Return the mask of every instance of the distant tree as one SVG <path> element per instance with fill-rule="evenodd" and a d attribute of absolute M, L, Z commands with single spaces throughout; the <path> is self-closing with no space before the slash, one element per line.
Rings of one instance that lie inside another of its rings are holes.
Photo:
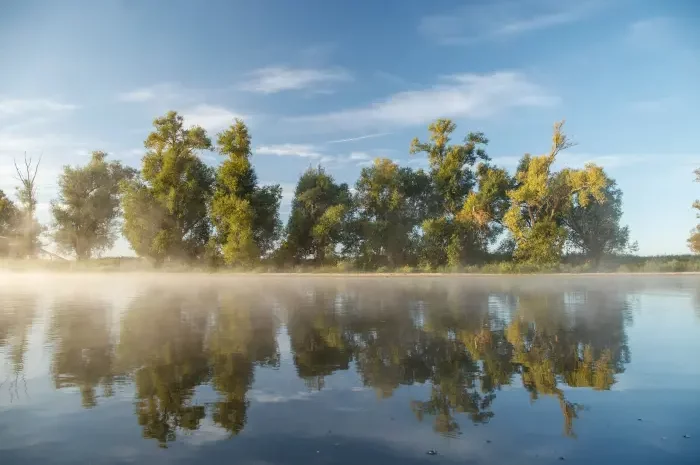
<path fill-rule="evenodd" d="M 55 223 L 54 240 L 62 250 L 75 254 L 78 260 L 89 259 L 95 254 L 111 247 L 116 237 L 116 219 L 120 212 L 119 185 L 121 181 L 132 179 L 137 174 L 135 169 L 123 166 L 120 162 L 106 162 L 107 153 L 95 151 L 89 163 L 82 167 L 65 166 L 58 180 L 59 190 L 59 198 L 50 204 Z"/>
<path fill-rule="evenodd" d="M 422 170 L 414 171 L 409 168 L 402 168 L 389 159 L 377 159 L 371 167 L 363 168 L 356 185 L 355 201 L 357 212 L 354 221 L 354 230 L 358 237 L 354 242 L 358 264 L 366 268 L 381 266 L 396 267 L 416 262 L 416 248 L 419 238 L 419 226 L 426 216 L 430 192 L 430 178 Z"/>
<path fill-rule="evenodd" d="M 691 231 L 691 235 L 688 241 L 688 245 L 692 252 L 696 253 L 700 253 L 700 224 Z M 695 169 L 694 173 L 696 177 L 695 181 L 700 183 L 700 169 Z M 693 204 L 693 208 L 700 211 L 700 200 L 696 200 Z M 700 213 L 697 213 L 695 217 L 700 218 Z"/>
<path fill-rule="evenodd" d="M 532 157 L 528 154 L 524 156 L 520 163 L 515 177 L 516 187 L 507 193 L 512 203 L 504 218 L 504 223 L 516 241 L 515 258 L 523 261 L 537 263 L 555 263 L 559 261 L 564 243 L 567 237 L 567 232 L 563 224 L 563 216 L 570 208 L 575 198 L 580 206 L 587 207 L 591 201 L 605 202 L 606 178 L 602 169 L 594 164 L 587 164 L 584 169 L 564 169 L 558 172 L 552 172 L 551 167 L 558 153 L 573 145 L 562 131 L 563 122 L 555 123 L 551 150 L 548 154 Z"/>
<path fill-rule="evenodd" d="M 341 229 L 344 223 L 345 217 L 351 206 L 351 196 L 347 184 L 338 184 L 321 166 L 317 168 L 309 168 L 302 174 L 297 184 L 292 203 L 292 207 L 286 230 L 287 236 L 281 252 L 295 262 L 310 258 L 319 265 L 334 256 L 336 247 L 341 241 Z"/>
<path fill-rule="evenodd" d="M 205 165 L 197 155 L 197 151 L 211 148 L 211 142 L 202 128 L 196 126 L 186 129 L 182 117 L 173 111 L 154 120 L 154 130 L 147 138 L 144 144 L 148 151 L 142 161 L 141 175 L 122 184 L 124 219 L 123 234 L 138 255 L 148 257 L 159 263 L 167 259 L 196 259 L 202 257 L 210 237 L 211 229 L 208 213 L 208 207 L 214 184 L 214 171 Z"/>
<path fill-rule="evenodd" d="M 4 192 L 0 189 L 0 256 L 7 256 L 10 252 L 10 247 L 15 237 L 19 218 L 19 212 L 16 206 L 12 200 L 6 196 Z"/>
<path fill-rule="evenodd" d="M 411 143 L 410 152 L 414 154 L 423 152 L 427 154 L 430 167 L 431 186 L 433 190 L 430 203 L 431 209 L 429 217 L 422 226 L 423 232 L 423 260 L 434 266 L 442 266 L 447 265 L 456 266 L 472 260 L 486 251 L 485 247 L 478 238 L 479 234 L 473 223 L 465 223 L 456 217 L 462 209 L 465 201 L 476 185 L 476 174 L 475 165 L 479 160 L 486 161 L 490 160 L 483 147 L 489 142 L 482 132 L 469 133 L 461 145 L 449 145 L 451 135 L 457 127 L 450 119 L 439 119 L 429 126 L 430 142 L 420 142 L 416 137 Z"/>
<path fill-rule="evenodd" d="M 36 219 L 37 195 L 36 177 L 38 173 L 38 169 L 41 162 L 41 157 L 34 165 L 31 158 L 28 159 L 25 152 L 24 161 L 24 165 L 22 169 L 14 162 L 18 180 L 20 185 L 17 189 L 17 195 L 19 206 L 19 212 L 17 236 L 14 246 L 14 254 L 23 257 L 35 257 L 41 249 L 40 236 L 43 233 L 44 229 Z"/>
<path fill-rule="evenodd" d="M 605 176 L 604 198 L 602 202 L 589 202 L 584 206 L 579 201 L 578 195 L 574 196 L 571 207 L 563 214 L 563 223 L 568 232 L 568 240 L 574 249 L 583 253 L 597 265 L 604 255 L 626 252 L 635 245 L 630 243 L 628 227 L 619 225 L 622 214 L 622 192 L 617 186 L 615 181 Z"/>
<path fill-rule="evenodd" d="M 270 252 L 280 232 L 279 207 L 281 196 L 281 189 L 279 185 L 258 187 L 256 174 L 250 162 L 251 152 L 251 140 L 247 126 L 242 120 L 237 119 L 233 125 L 218 136 L 218 151 L 222 156 L 227 157 L 217 170 L 216 179 L 216 186 L 211 206 L 212 220 L 216 230 L 217 247 L 221 246 L 225 261 L 230 264 L 250 265 L 258 261 L 260 257 Z"/>

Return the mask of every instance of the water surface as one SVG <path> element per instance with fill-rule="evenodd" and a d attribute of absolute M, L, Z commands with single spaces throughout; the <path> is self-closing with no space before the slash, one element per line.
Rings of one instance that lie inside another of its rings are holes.
<path fill-rule="evenodd" d="M 117 463 L 359 464 L 482 463 L 700 463 L 700 278 L 696 276 L 478 277 L 335 278 L 180 275 L 70 275 L 8 274 L 0 276 L 0 464 Z"/>

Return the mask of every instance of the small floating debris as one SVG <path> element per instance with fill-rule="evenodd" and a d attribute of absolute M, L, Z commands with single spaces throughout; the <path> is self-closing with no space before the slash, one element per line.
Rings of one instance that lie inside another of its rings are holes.
<path fill-rule="evenodd" d="M 437 450 L 431 449 L 427 451 L 426 454 L 429 455 L 433 456 L 438 454 Z"/>
<path fill-rule="evenodd" d="M 560 456 L 559 459 L 561 461 L 562 461 L 566 460 L 564 456 Z"/>
<path fill-rule="evenodd" d="M 486 442 L 486 443 L 490 443 L 489 444 L 493 441 L 487 439 Z"/>
<path fill-rule="evenodd" d="M 683 438 L 689 439 L 691 436 L 688 434 L 684 434 Z"/>
<path fill-rule="evenodd" d="M 644 420 L 642 418 L 638 418 L 637 421 L 641 421 L 640 422 Z"/>

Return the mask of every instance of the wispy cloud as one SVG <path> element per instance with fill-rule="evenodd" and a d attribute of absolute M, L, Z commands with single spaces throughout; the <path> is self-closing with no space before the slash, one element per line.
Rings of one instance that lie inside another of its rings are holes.
<path fill-rule="evenodd" d="M 192 125 L 197 125 L 209 131 L 214 131 L 221 130 L 231 125 L 236 118 L 244 119 L 245 115 L 238 114 L 220 106 L 202 104 L 181 112 L 186 123 Z"/>
<path fill-rule="evenodd" d="M 648 153 L 619 153 L 601 154 L 578 152 L 563 152 L 557 156 L 555 164 L 555 169 L 560 169 L 565 167 L 572 168 L 581 168 L 589 163 L 593 163 L 607 169 L 613 170 L 615 169 L 658 162 L 658 160 L 673 160 L 675 165 L 684 164 L 695 166 L 700 162 L 700 155 L 687 153 L 658 154 Z M 491 159 L 494 165 L 503 167 L 512 170 L 516 168 L 522 156 L 496 156 Z"/>
<path fill-rule="evenodd" d="M 63 112 L 77 109 L 77 105 L 62 102 L 50 99 L 28 99 L 6 98 L 0 97 L 0 117 L 23 115 L 35 113 L 56 112 Z"/>
<path fill-rule="evenodd" d="M 361 160 L 368 160 L 372 158 L 370 155 L 364 152 L 352 152 L 349 156 L 349 160 L 354 160 L 352 161 Z"/>
<path fill-rule="evenodd" d="M 665 52 L 678 47 L 685 48 L 689 45 L 682 39 L 683 29 L 678 21 L 667 17 L 653 17 L 631 23 L 627 29 L 625 39 L 628 44 L 639 49 L 660 51 Z"/>
<path fill-rule="evenodd" d="M 286 91 L 310 89 L 317 91 L 329 92 L 329 84 L 352 80 L 351 75 L 345 70 L 338 68 L 321 69 L 307 68 L 292 68 L 281 66 L 277 67 L 269 67 L 256 70 L 250 73 L 248 81 L 241 84 L 240 88 L 247 91 L 266 94 L 272 94 Z"/>
<path fill-rule="evenodd" d="M 501 1 L 496 0 L 483 4 L 471 4 L 449 11 L 424 17 L 419 24 L 419 32 L 444 45 L 466 45 L 485 40 L 511 38 L 526 33 L 576 22 L 585 18 L 602 4 L 597 0 L 586 0 L 566 2 L 551 0 L 515 0 Z"/>
<path fill-rule="evenodd" d="M 187 92 L 179 84 L 173 83 L 161 83 L 134 89 L 128 91 L 122 92 L 117 95 L 117 100 L 126 103 L 141 103 L 155 101 L 163 101 L 181 99 Z"/>
<path fill-rule="evenodd" d="M 498 72 L 490 74 L 460 74 L 443 77 L 439 83 L 428 89 L 396 93 L 368 106 L 324 114 L 288 118 L 288 121 L 313 126 L 323 130 L 353 129 L 375 127 L 420 125 L 441 117 L 458 117 L 481 118 L 492 116 L 508 108 L 517 107 L 538 107 L 556 105 L 559 100 L 519 72 Z"/>
<path fill-rule="evenodd" d="M 629 108 L 635 112 L 652 113 L 657 113 L 672 110 L 676 105 L 680 103 L 678 99 L 674 97 L 661 97 L 659 98 L 655 98 L 639 100 L 630 103 Z"/>
<path fill-rule="evenodd" d="M 370 139 L 374 138 L 381 137 L 392 134 L 388 132 L 381 133 L 371 134 L 350 138 L 334 140 L 326 142 L 328 144 L 333 144 L 342 143 L 353 142 L 361 140 Z"/>
<path fill-rule="evenodd" d="M 318 148 L 309 144 L 279 144 L 277 145 L 268 145 L 260 146 L 255 149 L 255 154 L 263 155 L 288 156 L 306 158 L 312 158 L 314 159 L 323 157 L 324 155 L 318 151 Z"/>

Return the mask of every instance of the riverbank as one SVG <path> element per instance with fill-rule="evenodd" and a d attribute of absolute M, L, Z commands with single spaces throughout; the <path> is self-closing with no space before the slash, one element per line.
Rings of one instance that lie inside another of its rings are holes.
<path fill-rule="evenodd" d="M 358 270 L 345 263 L 322 267 L 302 266 L 282 269 L 269 265 L 262 265 L 249 269 L 222 267 L 217 268 L 172 262 L 157 267 L 146 260 L 131 257 L 103 258 L 84 261 L 62 260 L 26 260 L 8 259 L 0 260 L 0 271 L 19 272 L 32 271 L 65 272 L 189 273 L 237 275 L 248 274 L 278 276 L 298 275 L 313 276 L 374 276 L 381 277 L 404 276 L 487 276 L 514 275 L 595 275 L 644 274 L 700 274 L 700 257 L 688 255 L 684 256 L 652 257 L 617 257 L 601 262 L 597 267 L 590 263 L 563 263 L 556 265 L 538 265 L 510 262 L 500 262 L 438 270 L 415 267 L 404 267 L 396 269 Z"/>

